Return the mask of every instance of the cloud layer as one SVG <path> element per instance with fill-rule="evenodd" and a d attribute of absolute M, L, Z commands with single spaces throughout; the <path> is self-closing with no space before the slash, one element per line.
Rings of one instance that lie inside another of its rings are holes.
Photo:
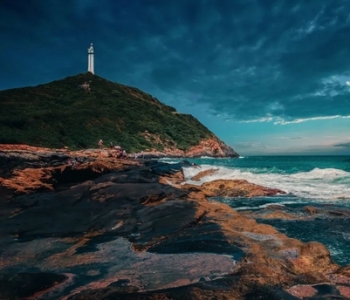
<path fill-rule="evenodd" d="M 350 116 L 350 88 L 346 83 L 350 78 L 350 15 L 350 2 L 346 0 L 273 0 L 174 1 L 110 0 L 94 1 L 90 0 L 28 1 L 25 5 L 19 1 L 3 0 L 0 9 L 0 37 L 2 41 L 0 48 L 2 88 L 42 83 L 50 80 L 85 71 L 87 46 L 93 41 L 95 45 L 97 74 L 112 80 L 136 86 L 156 95 L 163 94 L 162 100 L 175 107 L 180 100 L 207 107 L 207 113 L 215 115 L 224 114 L 226 119 L 242 122 L 256 122 L 271 121 L 281 124 Z"/>

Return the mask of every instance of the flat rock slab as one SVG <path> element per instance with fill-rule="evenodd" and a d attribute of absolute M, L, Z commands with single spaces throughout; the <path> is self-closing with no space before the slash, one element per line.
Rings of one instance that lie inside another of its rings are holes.
<path fill-rule="evenodd" d="M 15 295 L 18 285 L 27 287 L 19 292 L 18 297 L 34 294 L 39 289 L 37 285 L 46 290 L 42 298 L 49 298 L 59 289 L 60 296 L 75 294 L 87 289 L 94 289 L 105 288 L 114 283 L 123 282 L 136 288 L 139 292 L 160 289 L 170 288 L 219 278 L 232 272 L 237 263 L 231 256 L 208 253 L 170 254 L 160 254 L 144 252 L 136 252 L 131 249 L 131 243 L 123 238 L 117 238 L 110 241 L 101 242 L 101 237 L 96 237 L 96 245 L 93 237 L 90 241 L 89 246 L 85 250 L 83 240 L 77 244 L 69 243 L 68 239 L 45 238 L 26 242 L 16 242 L 2 250 L 2 258 L 7 260 L 2 265 L 2 276 L 0 273 L 0 284 L 3 288 L 0 295 Z M 68 285 L 62 286 L 57 283 L 69 279 L 64 273 L 71 273 L 74 278 Z M 22 280 L 26 285 L 20 284 Z M 39 270 L 44 273 L 37 273 Z M 9 284 L 5 284 L 8 280 Z"/>

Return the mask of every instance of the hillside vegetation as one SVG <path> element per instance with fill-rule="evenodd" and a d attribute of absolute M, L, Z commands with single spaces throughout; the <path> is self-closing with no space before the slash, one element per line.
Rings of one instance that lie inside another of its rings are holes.
<path fill-rule="evenodd" d="M 91 148 L 96 148 L 99 139 L 103 139 L 106 146 L 111 142 L 120 145 L 129 151 L 138 151 L 146 149 L 152 149 L 162 150 L 165 146 L 186 150 L 190 147 L 197 144 L 203 139 L 214 136 L 210 131 L 191 115 L 177 113 L 175 109 L 160 102 L 152 96 L 137 89 L 112 82 L 90 73 L 85 73 L 34 87 L 29 87 L 0 91 L 0 143 L 24 143 L 30 145 L 58 148 L 66 146 L 72 149 Z"/>

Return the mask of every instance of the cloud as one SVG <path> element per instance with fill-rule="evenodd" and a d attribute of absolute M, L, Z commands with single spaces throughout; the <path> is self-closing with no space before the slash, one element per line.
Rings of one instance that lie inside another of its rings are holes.
<path fill-rule="evenodd" d="M 323 120 L 327 120 L 339 118 L 350 118 L 350 114 L 349 116 L 344 116 L 336 115 L 334 116 L 330 116 L 314 117 L 301 119 L 297 119 L 290 121 L 288 121 L 281 119 L 275 121 L 274 124 L 279 124 L 283 125 L 301 123 L 311 121 Z"/>
<path fill-rule="evenodd" d="M 269 148 L 269 147 L 264 144 L 260 142 L 239 142 L 235 143 L 235 148 L 239 149 L 248 150 L 265 150 Z"/>
<path fill-rule="evenodd" d="M 171 54 L 165 54 L 163 63 L 156 66 L 152 71 L 153 83 L 158 87 L 169 93 L 182 89 L 201 95 L 195 102 L 207 103 L 214 114 L 227 114 L 230 120 L 245 122 L 263 122 L 273 121 L 277 124 L 290 124 L 350 115 L 349 92 L 345 83 L 350 77 L 350 65 L 346 57 L 350 42 L 346 37 L 347 15 L 332 2 L 327 1 L 322 5 L 314 1 L 302 4 L 296 10 L 294 5 L 281 1 L 276 1 L 273 7 L 267 4 L 253 5 L 238 0 L 238 4 L 225 4 L 233 7 L 223 11 L 224 6 L 217 4 L 194 10 L 198 22 L 192 29 L 184 19 L 181 31 L 181 48 L 177 47 L 178 35 L 169 32 L 170 38 L 161 39 Z M 212 11 L 214 17 L 207 21 L 208 10 Z M 239 9 L 239 14 L 234 13 L 234 8 Z M 350 4 L 342 3 L 350 9 Z M 176 45 L 170 48 L 169 44 Z"/>
<path fill-rule="evenodd" d="M 305 139 L 305 137 L 295 136 L 297 137 L 283 136 L 280 136 L 276 137 L 277 139 L 288 140 L 300 140 Z"/>
<path fill-rule="evenodd" d="M 335 144 L 334 147 L 349 148 L 350 150 L 350 142 L 345 142 L 347 143 L 343 143 Z"/>
<path fill-rule="evenodd" d="M 250 123 L 255 122 L 273 122 L 277 125 L 281 125 L 350 116 L 350 91 L 346 82 L 350 80 L 350 61 L 347 56 L 350 43 L 348 36 L 350 2 L 345 0 L 273 1 L 240 0 L 234 1 L 184 1 L 104 0 L 100 3 L 92 0 L 30 1 L 24 5 L 18 1 L 2 0 L 0 6 L 0 37 L 2 41 L 1 70 L 2 88 L 39 83 L 86 71 L 86 49 L 91 42 L 95 43 L 96 73 L 111 80 L 138 87 L 156 96 L 169 105 L 176 106 L 178 99 L 174 95 L 186 95 L 191 97 L 182 101 L 195 105 L 208 107 L 207 113 L 224 115 L 225 120 Z"/>
<path fill-rule="evenodd" d="M 337 119 L 346 119 L 350 118 L 350 115 L 346 116 L 337 115 L 329 116 L 321 116 L 308 118 L 304 118 L 288 120 L 284 119 L 280 117 L 273 117 L 270 115 L 266 117 L 262 117 L 258 119 L 253 119 L 245 121 L 241 121 L 240 123 L 255 123 L 268 122 L 272 122 L 276 125 L 284 125 L 302 123 L 312 121 L 326 120 Z"/>

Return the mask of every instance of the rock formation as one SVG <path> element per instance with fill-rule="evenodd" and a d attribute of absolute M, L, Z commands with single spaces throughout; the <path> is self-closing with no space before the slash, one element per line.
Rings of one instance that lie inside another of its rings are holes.
<path fill-rule="evenodd" d="M 53 150 L 2 150 L 2 163 L 6 166 L 0 182 L 2 195 L 0 205 L 1 234 L 0 239 L 0 299 L 232 299 L 330 299 L 347 299 L 350 295 L 350 268 L 342 268 L 331 260 L 329 251 L 325 246 L 317 242 L 304 243 L 280 233 L 272 226 L 261 223 L 234 210 L 225 204 L 208 200 L 208 196 L 242 196 L 271 195 L 282 191 L 263 188 L 243 181 L 218 181 L 200 186 L 180 184 L 184 181 L 182 166 L 191 166 L 187 161 L 172 165 L 154 161 L 116 160 L 96 152 L 65 152 L 65 159 L 77 158 L 82 162 L 73 167 Z M 21 158 L 15 164 L 10 164 L 14 155 Z M 41 166 L 39 156 L 44 158 Z"/>

